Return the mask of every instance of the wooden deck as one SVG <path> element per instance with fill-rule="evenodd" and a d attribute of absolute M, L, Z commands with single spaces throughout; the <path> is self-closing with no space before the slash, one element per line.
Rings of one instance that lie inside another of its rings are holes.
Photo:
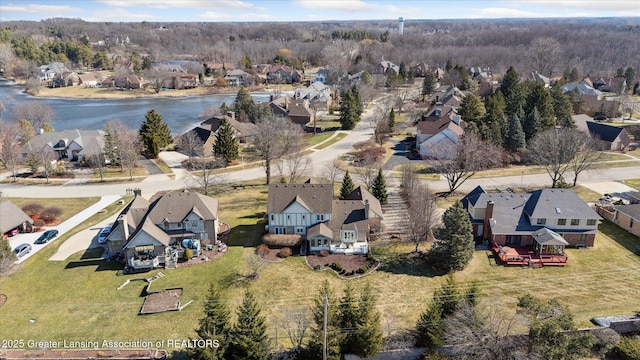
<path fill-rule="evenodd" d="M 494 244 L 491 249 L 500 262 L 506 265 L 514 265 L 535 267 L 552 266 L 566 266 L 568 258 L 566 255 L 538 255 L 531 247 L 523 246 L 500 246 Z"/>

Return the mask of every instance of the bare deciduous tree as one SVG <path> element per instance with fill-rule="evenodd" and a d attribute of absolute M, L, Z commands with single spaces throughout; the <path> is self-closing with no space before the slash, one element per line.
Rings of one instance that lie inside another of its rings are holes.
<path fill-rule="evenodd" d="M 341 162 L 337 157 L 330 162 L 325 164 L 322 169 L 322 174 L 321 176 L 324 181 L 331 184 L 333 190 L 335 188 L 335 184 L 337 180 L 344 172 L 341 167 Z"/>
<path fill-rule="evenodd" d="M 436 196 L 429 189 L 427 185 L 419 183 L 410 188 L 410 192 L 406 192 L 408 211 L 408 222 L 407 227 L 411 240 L 415 245 L 414 253 L 418 251 L 420 243 L 430 240 L 433 236 L 432 231 L 439 223 L 439 216 L 438 207 L 436 203 Z"/>
<path fill-rule="evenodd" d="M 262 160 L 266 175 L 266 183 L 269 184 L 271 179 L 272 161 L 279 159 L 292 152 L 301 148 L 301 143 L 303 140 L 303 133 L 299 126 L 290 122 L 285 118 L 280 117 L 270 114 L 260 120 L 257 124 L 258 130 L 254 144 L 256 151 Z"/>
<path fill-rule="evenodd" d="M 35 131 L 38 132 L 46 127 L 51 127 L 55 114 L 53 108 L 45 103 L 40 101 L 27 101 L 29 102 L 20 103 L 15 106 L 13 110 L 16 120 L 27 120 L 32 126 Z"/>
<path fill-rule="evenodd" d="M 576 156 L 580 148 L 582 136 L 579 130 L 564 128 L 557 129 L 551 128 L 540 133 L 533 138 L 528 146 L 528 157 L 532 163 L 543 166 L 552 179 L 552 187 L 557 187 L 565 183 L 564 176 L 565 172 L 570 169 L 572 165 L 572 161 Z"/>
<path fill-rule="evenodd" d="M 376 127 L 374 133 L 374 141 L 381 146 L 388 140 L 391 136 L 392 129 L 389 126 L 389 125 L 388 121 L 384 120 L 378 120 L 376 124 Z"/>
<path fill-rule="evenodd" d="M 19 138 L 20 130 L 20 126 L 14 122 L 0 122 L 0 161 L 4 167 L 12 173 L 14 182 L 16 181 L 17 171 L 19 165 L 23 163 L 24 160 L 22 154 L 22 145 Z"/>
<path fill-rule="evenodd" d="M 154 91 L 158 94 L 167 84 L 167 79 L 165 75 L 161 72 L 155 69 L 151 68 L 144 71 L 143 75 L 145 79 L 149 82 L 149 84 Z"/>
<path fill-rule="evenodd" d="M 603 159 L 605 153 L 598 150 L 598 140 L 584 133 L 581 132 L 576 135 L 580 141 L 579 146 L 579 150 L 570 163 L 570 169 L 574 172 L 573 184 L 574 188 L 577 184 L 578 178 L 583 171 L 593 168 L 596 163 Z"/>
<path fill-rule="evenodd" d="M 380 161 L 374 153 L 370 152 L 365 152 L 360 163 L 359 162 L 358 175 L 359 179 L 366 185 L 367 190 L 371 191 L 374 181 L 380 168 Z"/>
<path fill-rule="evenodd" d="M 180 151 L 188 156 L 188 161 L 191 162 L 193 156 L 202 156 L 204 152 L 204 143 L 194 130 L 192 130 L 180 136 L 177 142 L 179 145 Z"/>
<path fill-rule="evenodd" d="M 529 55 L 534 67 L 537 71 L 545 76 L 551 77 L 560 53 L 561 46 L 557 40 L 549 37 L 542 37 L 532 40 L 529 51 Z"/>
<path fill-rule="evenodd" d="M 270 263 L 264 260 L 259 256 L 255 254 L 249 254 L 245 256 L 246 263 L 249 269 L 249 273 L 247 274 L 247 278 L 253 279 L 257 279 L 259 276 L 261 271 L 267 267 L 268 267 Z"/>
<path fill-rule="evenodd" d="M 312 319 L 307 308 L 299 308 L 297 309 L 294 308 L 284 311 L 283 320 L 283 326 L 288 337 L 292 344 L 294 349 L 302 349 L 304 342 L 304 338 L 312 323 Z"/>
<path fill-rule="evenodd" d="M 434 166 L 448 182 L 449 190 L 449 194 L 451 194 L 478 171 L 493 168 L 501 165 L 501 149 L 492 143 L 482 140 L 479 135 L 468 131 L 456 144 L 442 142 L 435 146 L 431 150 L 432 157 L 435 158 L 432 162 Z"/>
<path fill-rule="evenodd" d="M 94 172 L 100 176 L 100 182 L 104 182 L 104 175 L 106 164 L 106 158 L 104 153 L 100 147 L 94 146 L 94 151 L 90 154 L 88 159 L 91 166 Z"/>
<path fill-rule="evenodd" d="M 130 180 L 133 180 L 133 170 L 136 166 L 138 158 L 142 150 L 143 146 L 138 133 L 136 130 L 123 126 L 119 135 L 118 139 L 117 154 L 122 167 L 128 169 Z"/>
<path fill-rule="evenodd" d="M 195 183 L 198 186 L 202 188 L 205 195 L 208 195 L 210 191 L 224 182 L 223 175 L 214 171 L 216 169 L 222 167 L 222 165 L 219 160 L 214 161 L 208 160 L 201 160 L 203 161 L 198 161 L 193 164 L 194 171 L 191 174 L 191 178 Z"/>

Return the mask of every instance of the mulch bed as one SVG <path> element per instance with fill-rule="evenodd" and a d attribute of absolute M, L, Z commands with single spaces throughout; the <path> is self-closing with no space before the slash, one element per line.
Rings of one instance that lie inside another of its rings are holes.
<path fill-rule="evenodd" d="M 334 254 L 330 254 L 326 256 L 322 256 L 315 254 L 306 256 L 306 261 L 310 268 L 315 269 L 319 265 L 323 269 L 331 269 L 343 278 L 353 278 L 363 276 L 370 273 L 376 269 L 380 262 L 374 259 L 368 260 L 366 255 L 354 255 Z M 337 271 L 331 267 L 333 263 L 338 264 L 342 267 L 343 271 Z M 369 269 L 363 273 L 357 273 L 357 270 L 366 265 Z"/>
<path fill-rule="evenodd" d="M 140 311 L 140 314 L 150 314 L 169 311 L 178 311 L 180 307 L 181 303 L 183 288 L 174 288 L 172 289 L 165 289 L 151 292 L 147 295 Z"/>
<path fill-rule="evenodd" d="M 284 260 L 285 259 L 277 256 L 279 252 L 281 249 L 274 248 L 269 250 L 271 251 L 267 254 L 258 254 L 258 256 L 264 260 L 271 262 L 279 262 Z M 300 246 L 296 246 L 291 248 L 292 252 L 292 256 L 299 255 L 300 253 Z"/>
<path fill-rule="evenodd" d="M 178 268 L 183 267 L 187 267 L 201 264 L 207 262 L 215 260 L 220 257 L 226 254 L 226 250 L 223 252 L 219 252 L 216 250 L 202 250 L 202 254 L 187 261 L 179 261 L 177 265 Z"/>

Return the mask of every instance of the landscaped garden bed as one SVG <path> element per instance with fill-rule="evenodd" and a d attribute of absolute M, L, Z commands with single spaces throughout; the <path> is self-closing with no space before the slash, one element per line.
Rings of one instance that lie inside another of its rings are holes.
<path fill-rule="evenodd" d="M 369 254 L 362 255 L 327 254 L 325 251 L 320 253 L 306 256 L 306 261 L 310 268 L 317 270 L 331 269 L 342 278 L 351 278 L 363 276 L 370 273 L 376 269 L 380 262 Z"/>

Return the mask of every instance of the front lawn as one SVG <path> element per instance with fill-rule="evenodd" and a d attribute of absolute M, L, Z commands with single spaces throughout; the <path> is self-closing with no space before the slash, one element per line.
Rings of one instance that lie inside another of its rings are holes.
<path fill-rule="evenodd" d="M 0 337 L 51 340 L 156 340 L 194 336 L 208 284 L 213 281 L 222 288 L 225 300 L 234 315 L 246 287 L 255 292 L 268 319 L 269 336 L 273 339 L 276 335 L 277 322 L 284 312 L 298 308 L 309 308 L 323 281 L 327 280 L 339 295 L 348 280 L 357 288 L 369 282 L 378 298 L 378 305 L 383 321 L 392 321 L 396 329 L 407 329 L 413 326 L 437 287 L 443 282 L 443 278 L 434 274 L 421 257 L 409 254 L 414 244 L 397 243 L 375 248 L 375 256 L 383 262 L 376 271 L 361 279 L 343 280 L 330 271 L 315 271 L 309 268 L 302 257 L 295 256 L 265 266 L 258 281 L 249 281 L 246 277 L 250 270 L 248 263 L 264 230 L 264 215 L 268 189 L 257 180 L 244 187 L 224 187 L 216 197 L 220 200 L 220 219 L 232 227 L 227 254 L 216 260 L 199 265 L 171 270 L 156 270 L 145 274 L 119 275 L 120 265 L 99 260 L 95 251 L 75 254 L 66 262 L 47 261 L 61 242 L 54 243 L 29 259 L 20 271 L 0 280 L 0 292 L 8 295 L 8 302 L 0 308 Z M 482 289 L 485 301 L 492 305 L 514 310 L 517 297 L 528 291 L 543 299 L 557 297 L 574 312 L 578 327 L 590 327 L 589 319 L 594 316 L 628 314 L 638 310 L 636 299 L 640 298 L 640 258 L 628 250 L 640 245 L 638 239 L 604 221 L 593 249 L 568 249 L 569 262 L 566 268 L 547 267 L 539 269 L 497 266 L 489 251 L 476 251 L 468 267 L 455 275 L 462 286 L 475 281 Z M 182 311 L 143 316 L 137 315 L 144 299 L 141 295 L 146 284 L 138 281 L 116 290 L 128 278 L 151 277 L 160 271 L 167 275 L 153 283 L 153 289 L 184 287 L 183 303 L 195 300 Z M 279 328 L 279 344 L 286 343 Z"/>

